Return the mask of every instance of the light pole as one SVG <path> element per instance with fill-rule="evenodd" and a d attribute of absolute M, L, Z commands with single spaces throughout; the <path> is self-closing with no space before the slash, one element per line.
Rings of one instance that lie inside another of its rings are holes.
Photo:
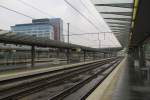
<path fill-rule="evenodd" d="M 70 23 L 67 23 L 68 31 L 68 35 L 67 33 L 68 42 L 67 40 L 68 43 L 68 47 L 69 45 L 69 27 Z M 69 58 L 70 60 L 69 55 L 69 47 L 67 50 L 67 64 L 69 64 Z"/>
<path fill-rule="evenodd" d="M 68 41 L 67 41 L 69 45 L 69 30 L 70 26 L 69 28 L 70 24 L 71 23 L 67 23 L 68 30 L 68 34 L 67 35 Z"/>
<path fill-rule="evenodd" d="M 99 46 L 99 50 L 101 47 L 101 41 L 99 37 L 99 33 L 98 32 L 98 36 Z"/>
<path fill-rule="evenodd" d="M 99 37 L 100 35 L 100 33 L 98 33 L 98 38 L 99 46 L 99 50 L 101 47 L 101 41 Z"/>

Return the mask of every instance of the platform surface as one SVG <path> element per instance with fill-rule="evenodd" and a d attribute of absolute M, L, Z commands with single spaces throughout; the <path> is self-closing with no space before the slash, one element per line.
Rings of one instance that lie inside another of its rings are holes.
<path fill-rule="evenodd" d="M 120 64 L 116 66 L 116 67 L 107 77 L 93 92 L 88 96 L 86 100 L 111 100 L 113 92 L 114 89 L 118 79 L 124 67 L 125 66 L 123 66 L 126 61 L 126 57 L 119 63 Z"/>
<path fill-rule="evenodd" d="M 112 97 L 113 98 L 109 100 L 150 100 L 150 81 L 142 77 L 140 72 L 137 69 L 136 71 L 136 67 L 134 63 L 133 64 L 133 59 L 130 57 L 128 57 L 128 59 L 125 64 L 125 68 L 121 75 L 120 76 L 116 86 L 113 93 Z"/>
<path fill-rule="evenodd" d="M 150 100 L 150 79 L 147 79 L 143 76 L 141 74 L 137 68 L 137 62 L 133 62 L 133 59 L 127 55 L 126 60 L 125 59 L 120 63 L 118 67 L 120 66 L 120 70 L 114 75 L 113 73 L 104 80 L 104 83 L 103 83 L 97 87 L 97 89 L 86 99 L 89 100 Z M 148 65 L 150 69 L 150 63 L 147 63 L 147 67 Z"/>

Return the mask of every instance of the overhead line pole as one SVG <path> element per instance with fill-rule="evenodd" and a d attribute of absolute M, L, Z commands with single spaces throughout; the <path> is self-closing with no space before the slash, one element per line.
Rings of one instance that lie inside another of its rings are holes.
<path fill-rule="evenodd" d="M 99 37 L 99 33 L 98 32 L 98 36 L 99 46 L 99 50 L 101 47 L 101 42 Z"/>
<path fill-rule="evenodd" d="M 86 20 L 94 27 L 95 27 L 95 29 L 99 30 L 99 28 L 88 18 L 76 8 L 69 2 L 66 0 L 64 0 L 67 4 L 77 12 Z"/>
<path fill-rule="evenodd" d="M 70 59 L 69 54 L 70 56 L 69 51 L 69 47 L 67 50 L 67 64 L 69 64 Z M 71 23 L 67 23 L 68 31 L 67 38 L 68 42 L 67 40 L 68 44 L 69 46 L 69 30 L 70 26 L 69 28 L 70 24 Z"/>
<path fill-rule="evenodd" d="M 68 31 L 67 29 L 68 33 L 67 31 L 67 39 L 68 37 L 67 41 L 69 45 L 69 35 L 70 37 L 69 31 L 69 27 L 70 23 L 67 23 Z"/>
<path fill-rule="evenodd" d="M 87 33 L 75 34 L 70 34 L 69 36 L 78 35 L 84 35 L 93 34 L 97 34 L 104 33 L 104 37 L 105 37 L 105 33 L 114 33 L 112 32 L 100 32 L 98 33 Z M 66 35 L 68 36 L 68 34 Z M 64 36 L 66 36 L 65 34 Z"/>
<path fill-rule="evenodd" d="M 16 0 L 19 2 L 25 5 L 26 6 L 27 6 L 41 13 L 42 14 L 44 14 L 51 17 L 57 17 L 55 16 L 54 16 L 36 7 L 22 0 Z M 80 28 L 73 25 L 72 26 L 77 28 L 82 31 L 84 31 L 80 29 Z M 65 25 L 67 23 L 63 18 Z"/>

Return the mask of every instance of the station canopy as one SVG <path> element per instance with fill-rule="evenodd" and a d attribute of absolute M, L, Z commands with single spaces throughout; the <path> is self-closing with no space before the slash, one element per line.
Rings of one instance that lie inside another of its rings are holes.
<path fill-rule="evenodd" d="M 33 46 L 44 47 L 57 48 L 72 49 L 79 49 L 87 51 L 96 52 L 108 52 L 121 50 L 122 49 L 118 47 L 114 48 L 100 48 L 102 49 L 97 48 L 93 48 L 79 45 L 73 44 L 69 44 L 67 43 L 54 40 L 51 40 L 47 38 L 41 37 L 36 37 L 31 35 L 16 33 L 8 31 L 2 31 L 1 29 L 0 34 L 0 43 L 16 44 L 24 45 Z"/>
<path fill-rule="evenodd" d="M 128 45 L 128 43 L 129 35 L 131 31 L 131 27 L 133 12 L 133 2 L 134 4 L 133 0 L 91 0 L 94 5 L 95 6 L 97 10 L 101 15 L 104 19 L 106 23 L 107 23 L 111 30 L 119 41 L 123 47 L 129 46 Z"/>

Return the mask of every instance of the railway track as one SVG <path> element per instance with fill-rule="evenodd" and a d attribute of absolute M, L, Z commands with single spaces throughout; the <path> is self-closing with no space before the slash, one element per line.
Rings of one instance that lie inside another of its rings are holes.
<path fill-rule="evenodd" d="M 16 79 L 1 81 L 0 84 L 0 99 L 5 100 L 28 100 L 32 99 L 37 96 L 42 95 L 42 93 L 46 92 L 47 89 L 51 91 L 51 94 L 48 94 L 47 98 L 45 95 L 42 99 L 40 99 L 38 100 L 61 100 L 66 98 L 67 100 L 67 96 L 69 99 L 69 95 L 73 95 L 73 93 L 78 93 L 76 92 L 81 90 L 81 88 L 82 88 L 93 81 L 95 79 L 100 77 L 97 76 L 101 75 L 100 79 L 98 79 L 94 86 L 90 86 L 92 87 L 86 91 L 84 95 L 80 96 L 82 98 L 78 98 L 81 99 L 86 98 L 94 88 L 104 80 L 107 76 L 115 67 L 119 62 L 120 60 L 120 58 L 113 58 L 111 59 L 103 60 L 99 62 L 88 64 L 71 68 L 68 68 L 55 71 L 38 74 L 24 77 L 21 77 Z M 65 86 L 65 88 L 61 89 L 61 88 Z M 58 91 L 55 91 L 55 89 L 58 89 Z M 38 98 L 35 99 L 37 100 L 39 99 Z"/>

